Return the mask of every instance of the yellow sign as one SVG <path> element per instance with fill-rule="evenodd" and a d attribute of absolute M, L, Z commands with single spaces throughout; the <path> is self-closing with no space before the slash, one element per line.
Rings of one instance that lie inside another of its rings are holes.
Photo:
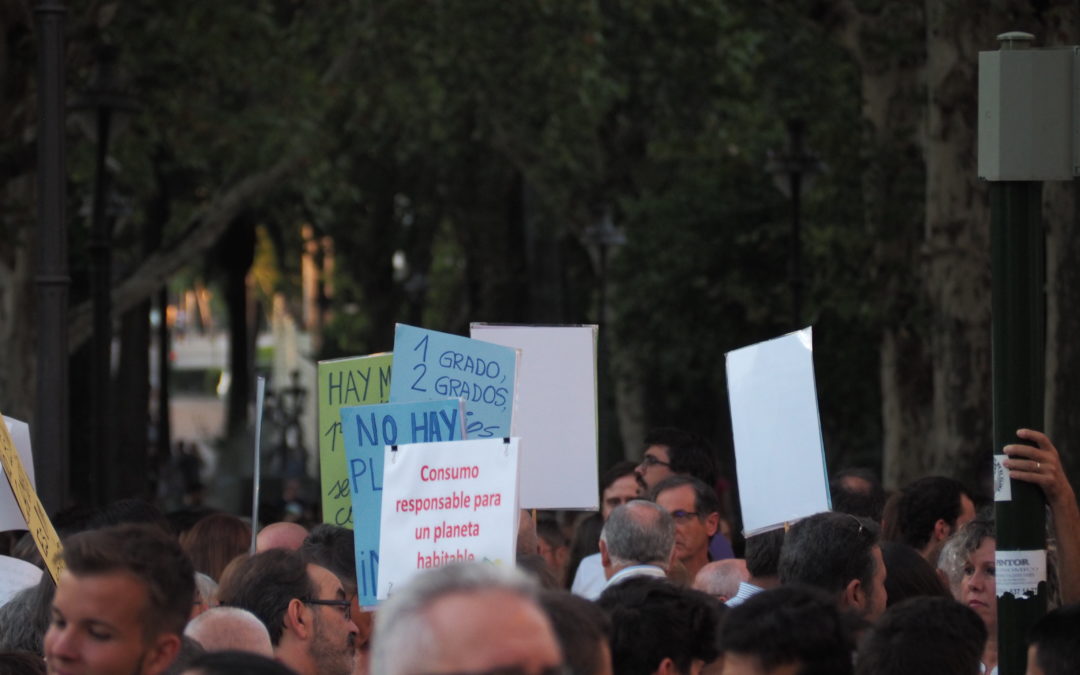
<path fill-rule="evenodd" d="M 0 416 L 0 461 L 20 509 L 28 525 L 29 530 L 54 581 L 58 582 L 63 565 L 60 540 L 42 505 L 40 500 L 29 479 L 6 425 Z"/>

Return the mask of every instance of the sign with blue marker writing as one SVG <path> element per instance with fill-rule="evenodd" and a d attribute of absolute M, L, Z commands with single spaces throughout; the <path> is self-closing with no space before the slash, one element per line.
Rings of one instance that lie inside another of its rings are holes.
<path fill-rule="evenodd" d="M 391 382 L 390 401 L 395 402 L 423 401 L 457 397 L 465 398 L 467 411 L 466 430 L 469 439 L 511 437 L 519 352 L 515 349 L 455 335 L 397 324 L 394 347 L 394 372 Z"/>
<path fill-rule="evenodd" d="M 393 445 L 464 440 L 465 405 L 461 398 L 433 401 L 379 404 L 341 408 L 340 412 L 351 494 L 357 570 L 358 604 L 366 607 L 375 605 L 379 564 L 379 550 L 384 447 Z"/>
<path fill-rule="evenodd" d="M 323 522 L 345 527 L 352 528 L 352 508 L 340 413 L 342 407 L 389 402 L 392 356 L 389 352 L 371 355 L 320 361 L 317 366 L 318 378 L 318 423 Z"/>

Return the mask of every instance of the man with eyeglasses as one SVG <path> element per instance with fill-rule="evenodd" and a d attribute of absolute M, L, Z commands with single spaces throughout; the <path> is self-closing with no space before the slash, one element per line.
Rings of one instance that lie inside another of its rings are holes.
<path fill-rule="evenodd" d="M 561 651 L 550 622 L 538 603 L 536 583 L 513 567 L 470 562 L 449 564 L 417 575 L 387 600 L 377 613 L 372 652 L 372 672 L 381 675 L 565 675 Z"/>
<path fill-rule="evenodd" d="M 719 524 L 719 502 L 713 489 L 700 480 L 691 476 L 675 475 L 665 479 L 653 487 L 652 498 L 670 514 L 675 523 L 675 557 L 685 569 L 689 580 L 693 581 L 699 570 L 712 560 L 709 548 L 710 541 L 717 532 Z"/>
<path fill-rule="evenodd" d="M 355 642 L 358 630 L 352 620 L 352 606 L 338 577 L 322 566 L 305 562 L 297 552 L 280 549 L 271 549 L 240 562 L 234 573 L 219 589 L 219 599 L 222 605 L 240 607 L 250 611 L 266 624 L 277 659 L 301 675 L 352 675 L 355 661 Z"/>

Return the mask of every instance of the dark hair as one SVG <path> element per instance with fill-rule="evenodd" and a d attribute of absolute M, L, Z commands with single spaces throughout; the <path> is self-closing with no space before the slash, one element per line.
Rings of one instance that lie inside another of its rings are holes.
<path fill-rule="evenodd" d="M 187 669 L 192 661 L 208 651 L 196 640 L 184 634 L 181 638 L 181 645 L 174 659 L 166 668 L 161 675 L 179 675 Z"/>
<path fill-rule="evenodd" d="M 543 591 L 539 598 L 540 604 L 548 616 L 563 652 L 564 663 L 569 670 L 569 675 L 590 675 L 600 672 L 602 665 L 601 643 L 608 644 L 612 630 L 611 622 L 606 614 L 594 603 L 564 591 Z"/>
<path fill-rule="evenodd" d="M 218 588 L 218 597 L 221 605 L 237 607 L 249 610 L 266 625 L 273 645 L 278 646 L 284 628 L 284 617 L 291 600 L 313 597 L 317 590 L 307 571 L 307 566 L 299 553 L 283 549 L 271 549 L 241 561 Z"/>
<path fill-rule="evenodd" d="M 716 486 L 719 471 L 714 449 L 705 438 L 697 434 L 672 427 L 659 427 L 649 431 L 644 439 L 646 447 L 653 445 L 667 446 L 671 471 L 678 474 L 686 474 L 696 477 L 710 486 Z"/>
<path fill-rule="evenodd" d="M 90 518 L 88 529 L 95 529 L 124 524 L 141 524 L 157 526 L 167 534 L 174 534 L 170 523 L 163 512 L 154 504 L 138 498 L 127 498 L 118 500 L 107 505 Z"/>
<path fill-rule="evenodd" d="M 859 579 L 868 594 L 872 592 L 872 582 L 876 563 L 871 550 L 878 544 L 879 527 L 872 521 L 847 514 L 824 512 L 803 519 L 791 527 L 786 536 L 779 560 L 778 572 L 781 583 L 798 583 L 813 586 L 831 593 L 842 592 L 850 581 Z"/>
<path fill-rule="evenodd" d="M 278 661 L 252 652 L 228 650 L 228 651 L 210 652 L 197 657 L 188 664 L 187 670 L 198 671 L 204 675 L 297 675 L 294 671 Z"/>
<path fill-rule="evenodd" d="M 879 619 L 859 650 L 857 672 L 861 675 L 909 675 L 913 673 L 947 673 L 953 675 L 977 675 L 987 636 L 986 625 L 974 611 L 948 597 L 919 597 L 910 599 L 889 608 Z"/>
<path fill-rule="evenodd" d="M 750 536 L 746 539 L 745 556 L 748 571 L 751 576 L 759 578 L 777 576 L 779 560 L 785 537 L 785 530 L 780 528 Z"/>
<path fill-rule="evenodd" d="M 536 581 L 541 588 L 548 590 L 555 590 L 559 588 L 558 581 L 553 572 L 549 567 L 544 557 L 538 554 L 517 554 L 515 563 L 517 568 Z"/>
<path fill-rule="evenodd" d="M 939 476 L 931 476 L 916 480 L 903 488 L 896 506 L 896 536 L 898 540 L 918 550 L 922 550 L 930 540 L 936 522 L 941 518 L 954 529 L 962 507 L 962 496 L 969 496 L 963 484 L 953 479 Z"/>
<path fill-rule="evenodd" d="M 6 651 L 0 653 L 0 675 L 45 675 L 46 671 L 45 662 L 41 655 L 25 651 Z"/>
<path fill-rule="evenodd" d="M 694 508 L 698 513 L 698 518 L 702 520 L 710 514 L 715 513 L 719 514 L 721 509 L 719 500 L 714 488 L 697 478 L 690 475 L 684 475 L 680 474 L 666 477 L 653 487 L 648 498 L 654 502 L 662 492 L 684 486 L 690 486 L 693 490 L 695 497 L 695 504 Z"/>
<path fill-rule="evenodd" d="M 181 536 L 179 540 L 182 547 L 191 559 L 196 571 L 204 573 L 216 581 L 220 580 L 221 573 L 232 559 L 248 551 L 251 543 L 251 526 L 234 515 L 223 513 L 213 513 L 203 518 Z"/>
<path fill-rule="evenodd" d="M 816 589 L 794 585 L 761 592 L 729 610 L 720 632 L 721 650 L 756 657 L 765 671 L 791 663 L 800 664 L 799 675 L 844 675 L 853 671 L 851 656 L 853 645 L 849 630 L 834 600 Z"/>
<path fill-rule="evenodd" d="M 851 468 L 838 472 L 830 482 L 830 491 L 832 506 L 832 510 L 871 519 L 876 522 L 881 523 L 886 497 L 880 482 L 872 472 L 866 469 Z M 853 478 L 867 482 L 868 489 L 853 489 L 844 480 L 848 478 Z"/>
<path fill-rule="evenodd" d="M 605 590 L 596 602 L 608 615 L 613 625 L 611 644 L 613 672 L 623 675 L 650 675 L 665 658 L 671 658 L 679 672 L 688 672 L 694 660 L 713 661 L 718 654 L 715 642 L 716 627 L 719 622 L 718 602 L 704 593 L 676 586 L 669 581 L 650 577 L 632 577 Z"/>
<path fill-rule="evenodd" d="M 537 521 L 536 525 L 537 535 L 553 548 L 568 547 L 570 543 L 563 528 L 554 520 L 549 518 L 544 518 Z"/>
<path fill-rule="evenodd" d="M 69 572 L 77 576 L 106 574 L 113 572 L 127 572 L 144 583 L 147 590 L 147 610 L 144 616 L 144 637 L 149 638 L 164 633 L 181 635 L 191 610 L 195 595 L 194 572 L 192 564 L 175 539 L 159 527 L 147 524 L 126 524 L 88 531 L 71 536 L 63 542 L 63 559 Z"/>
<path fill-rule="evenodd" d="M 567 582 L 568 588 L 574 579 L 581 562 L 585 557 L 599 552 L 599 539 L 603 526 L 603 519 L 599 513 L 594 513 L 581 520 L 578 524 L 573 536 L 570 549 L 569 561 L 567 567 Z"/>
<path fill-rule="evenodd" d="M 1080 604 L 1071 604 L 1057 609 L 1045 615 L 1032 628 L 1029 635 L 1029 644 L 1036 646 L 1036 662 L 1045 675 L 1072 675 L 1080 662 Z"/>
<path fill-rule="evenodd" d="M 905 544 L 894 542 L 884 542 L 881 546 L 883 558 L 887 573 L 885 585 L 888 596 L 886 605 L 890 607 L 910 598 L 923 596 L 942 597 L 952 597 L 948 589 L 933 567 L 914 549 Z"/>
<path fill-rule="evenodd" d="M 602 505 L 603 499 L 603 492 L 614 484 L 619 479 L 629 475 L 634 475 L 637 464 L 631 461 L 624 460 L 614 464 L 610 467 L 601 475 L 599 483 L 599 490 L 600 502 Z"/>
<path fill-rule="evenodd" d="M 306 561 L 319 565 L 329 570 L 339 578 L 348 594 L 355 593 L 357 588 L 355 546 L 353 530 L 326 523 L 318 525 L 311 530 L 300 547 L 299 552 Z"/>

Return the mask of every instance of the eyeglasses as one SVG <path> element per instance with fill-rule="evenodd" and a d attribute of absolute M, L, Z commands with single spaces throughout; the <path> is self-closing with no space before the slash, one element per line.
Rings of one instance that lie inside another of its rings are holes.
<path fill-rule="evenodd" d="M 301 600 L 304 604 L 330 606 L 341 608 L 343 610 L 344 616 L 347 620 L 351 620 L 351 613 L 352 605 L 351 601 L 345 600 L 326 600 L 320 599 L 302 598 Z"/>
<path fill-rule="evenodd" d="M 700 512 L 694 512 L 682 510 L 681 509 L 670 512 L 671 517 L 678 523 L 684 523 L 688 521 L 692 518 L 697 518 Z"/>
<path fill-rule="evenodd" d="M 655 457 L 656 456 L 645 454 L 642 459 L 641 465 L 646 467 L 653 466 L 664 466 L 669 467 L 672 465 L 668 462 L 665 462 Z"/>

